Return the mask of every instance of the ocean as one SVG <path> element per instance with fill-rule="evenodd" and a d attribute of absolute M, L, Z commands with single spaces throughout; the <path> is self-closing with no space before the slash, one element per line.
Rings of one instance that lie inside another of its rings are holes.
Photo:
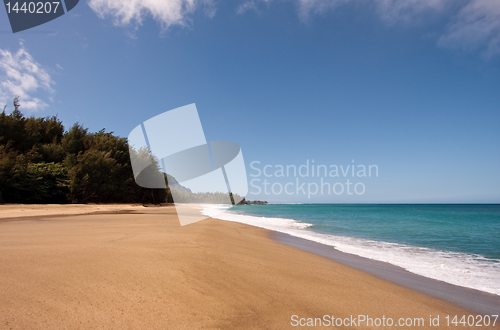
<path fill-rule="evenodd" d="M 206 205 L 203 211 L 206 215 L 224 220 L 240 222 L 288 234 L 332 246 L 340 251 L 390 263 L 417 274 L 456 285 L 500 295 L 500 205 L 456 204 L 427 204 L 392 205 L 382 204 L 270 204 L 268 205 L 240 205 L 231 207 L 218 205 Z"/>

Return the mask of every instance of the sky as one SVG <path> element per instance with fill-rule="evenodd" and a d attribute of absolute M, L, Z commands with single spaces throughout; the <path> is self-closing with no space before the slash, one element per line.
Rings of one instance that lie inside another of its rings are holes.
<path fill-rule="evenodd" d="M 82 0 L 73 10 L 54 20 L 34 28 L 13 34 L 5 11 L 0 10 L 0 104 L 7 104 L 6 112 L 12 112 L 12 97 L 20 95 L 21 111 L 27 116 L 59 116 L 67 129 L 77 122 L 95 132 L 103 128 L 125 138 L 139 124 L 163 112 L 193 103 L 197 106 L 207 141 L 234 141 L 242 147 L 250 189 L 246 199 L 293 203 L 500 203 L 500 0 L 253 0 L 225 1 L 203 0 Z M 281 177 L 278 165 L 299 167 L 309 163 L 309 176 L 292 175 Z M 311 177 L 313 159 L 315 165 L 325 165 L 329 170 L 338 169 L 338 176 Z M 374 164 L 379 171 L 370 177 L 358 176 L 357 171 Z M 313 193 L 322 183 L 321 179 L 337 189 Z M 353 176 L 347 172 L 354 164 L 357 173 Z"/>

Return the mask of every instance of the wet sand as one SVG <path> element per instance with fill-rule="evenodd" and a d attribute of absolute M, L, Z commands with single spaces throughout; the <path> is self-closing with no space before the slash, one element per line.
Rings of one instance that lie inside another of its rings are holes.
<path fill-rule="evenodd" d="M 485 292 L 455 285 L 418 275 L 410 272 L 402 268 L 385 262 L 369 259 L 355 255 L 338 251 L 334 247 L 292 236 L 283 233 L 275 232 L 272 236 L 279 242 L 326 258 L 336 262 L 372 275 L 376 277 L 404 287 L 448 302 L 471 311 L 484 315 L 492 315 L 500 313 L 500 296 Z"/>

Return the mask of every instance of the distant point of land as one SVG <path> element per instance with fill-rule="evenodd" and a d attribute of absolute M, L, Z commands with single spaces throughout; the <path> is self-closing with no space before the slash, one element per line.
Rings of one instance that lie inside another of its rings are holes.
<path fill-rule="evenodd" d="M 266 205 L 269 203 L 266 201 L 248 201 L 244 199 L 242 201 L 237 204 L 240 205 Z"/>

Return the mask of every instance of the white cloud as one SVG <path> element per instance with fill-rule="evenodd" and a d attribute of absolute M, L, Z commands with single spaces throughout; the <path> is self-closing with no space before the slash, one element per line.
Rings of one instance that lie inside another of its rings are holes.
<path fill-rule="evenodd" d="M 500 0 L 354 0 L 280 0 L 292 2 L 297 6 L 299 18 L 303 21 L 308 20 L 311 15 L 324 13 L 346 4 L 369 6 L 377 13 L 381 20 L 389 24 L 406 24 L 417 20 L 421 23 L 425 20 L 428 14 L 435 14 L 448 15 L 449 24 L 446 30 L 436 31 L 441 36 L 438 42 L 440 46 L 473 50 L 482 49 L 486 57 L 500 55 Z M 160 23 L 163 30 L 173 25 L 185 26 L 189 23 L 191 14 L 203 7 L 206 14 L 211 17 L 215 15 L 215 0 L 89 0 L 90 7 L 102 18 L 110 17 L 117 26 L 127 26 L 131 25 L 137 28 L 143 21 L 148 16 Z M 278 0 L 242 0 L 236 9 L 237 13 L 242 14 L 250 10 L 258 10 L 260 3 L 269 4 Z"/>
<path fill-rule="evenodd" d="M 439 45 L 450 48 L 460 48 L 468 50 L 481 50 L 485 58 L 490 58 L 496 55 L 500 55 L 500 1 L 496 0 L 472 0 L 467 5 L 462 8 L 458 14 L 449 25 L 447 31 L 439 40 Z"/>
<path fill-rule="evenodd" d="M 45 102 L 31 94 L 41 89 L 51 93 L 55 92 L 52 86 L 54 83 L 46 70 L 38 63 L 34 60 L 21 43 L 21 47 L 15 54 L 7 50 L 0 49 L 0 103 L 2 106 L 12 101 L 14 97 L 19 96 L 22 108 L 31 111 L 36 111 L 44 108 L 48 106 Z"/>
<path fill-rule="evenodd" d="M 189 15 L 199 8 L 204 7 L 208 16 L 212 17 L 215 13 L 215 7 L 212 0 L 117 0 L 89 0 L 89 5 L 97 14 L 101 18 L 111 17 L 115 25 L 122 26 L 126 26 L 131 24 L 137 26 L 141 25 L 144 18 L 150 16 L 159 23 L 164 30 L 173 25 L 179 25 L 184 26 L 189 20 Z"/>

